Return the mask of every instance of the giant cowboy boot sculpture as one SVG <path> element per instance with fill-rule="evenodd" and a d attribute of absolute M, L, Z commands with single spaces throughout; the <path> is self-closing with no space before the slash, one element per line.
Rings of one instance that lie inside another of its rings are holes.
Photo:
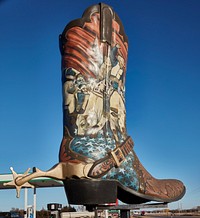
<path fill-rule="evenodd" d="M 128 41 L 121 22 L 119 18 L 112 8 L 104 4 L 100 4 L 88 8 L 84 13 L 81 19 L 70 22 L 65 28 L 60 37 L 60 47 L 62 58 L 63 107 L 64 117 L 63 116 L 64 128 L 63 137 L 59 153 L 60 162 L 46 172 L 35 168 L 33 173 L 29 174 L 28 171 L 22 175 L 17 175 L 11 167 L 14 180 L 4 185 L 15 185 L 19 196 L 20 189 L 24 186 L 32 186 L 27 182 L 36 177 L 44 176 L 63 180 L 69 203 L 74 204 L 94 205 L 115 202 L 117 198 L 126 203 L 142 203 L 150 201 L 166 202 L 170 202 L 178 200 L 185 194 L 185 188 L 183 183 L 177 180 L 165 179 L 156 179 L 149 174 L 139 161 L 133 149 L 133 142 L 126 130 L 125 87 L 126 66 L 128 46 Z"/>
<path fill-rule="evenodd" d="M 85 175 L 79 174 L 77 169 L 73 176 L 64 182 L 69 202 L 76 204 L 86 204 L 91 202 L 104 203 L 109 201 L 115 194 L 117 186 L 117 197 L 122 201 L 126 203 L 140 203 L 150 201 L 170 202 L 178 200 L 185 194 L 185 188 L 181 181 L 175 180 L 159 180 L 154 178 L 147 172 L 138 159 L 133 149 L 133 141 L 127 134 L 126 130 L 125 89 L 125 82 L 128 42 L 121 22 L 119 18 L 112 8 L 104 4 L 100 4 L 88 8 L 83 15 L 82 19 L 75 20 L 68 24 L 64 30 L 60 38 L 60 45 L 62 57 L 62 66 L 64 125 L 64 135 L 60 150 L 60 162 L 70 162 L 74 164 L 82 163 L 81 172 L 85 171 Z M 98 200 L 103 194 L 104 202 Z"/>

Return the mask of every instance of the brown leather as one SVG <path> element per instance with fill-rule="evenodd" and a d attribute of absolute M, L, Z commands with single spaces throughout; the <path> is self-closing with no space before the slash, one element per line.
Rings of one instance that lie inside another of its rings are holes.
<path fill-rule="evenodd" d="M 139 169 L 143 178 L 142 179 L 144 182 L 144 184 L 141 184 L 141 189 L 142 189 L 144 194 L 151 196 L 153 196 L 156 198 L 162 199 L 166 199 L 166 201 L 169 199 L 177 198 L 177 196 L 181 196 L 185 191 L 185 187 L 183 183 L 181 181 L 174 179 L 157 179 L 152 176 L 144 167 L 139 161 Z M 134 155 L 137 157 L 135 153 Z"/>

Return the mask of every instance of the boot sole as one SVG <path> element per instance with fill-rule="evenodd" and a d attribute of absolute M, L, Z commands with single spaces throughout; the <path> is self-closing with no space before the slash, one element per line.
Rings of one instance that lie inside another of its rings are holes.
<path fill-rule="evenodd" d="M 185 193 L 185 191 L 179 196 L 173 199 L 168 200 L 150 196 L 145 195 L 121 185 L 118 181 L 114 180 L 99 180 L 79 179 L 67 179 L 63 181 L 65 190 L 69 204 L 80 205 L 99 205 L 103 204 L 116 203 L 116 199 L 118 199 L 123 202 L 129 204 L 136 204 L 145 203 L 151 201 L 155 201 L 168 203 L 170 202 L 179 200 Z"/>

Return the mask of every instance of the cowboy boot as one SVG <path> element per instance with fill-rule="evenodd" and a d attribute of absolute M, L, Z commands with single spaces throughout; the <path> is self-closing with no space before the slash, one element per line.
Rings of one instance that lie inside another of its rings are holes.
<path fill-rule="evenodd" d="M 62 57 L 63 108 L 64 136 L 61 144 L 59 156 L 60 162 L 67 163 L 69 174 L 64 181 L 65 188 L 69 203 L 74 204 L 101 204 L 115 202 L 117 198 L 123 202 L 128 203 L 142 203 L 150 201 L 166 202 L 170 202 L 178 200 L 184 196 L 185 188 L 181 181 L 169 179 L 155 179 L 141 164 L 133 149 L 134 144 L 130 136 L 127 135 L 126 126 L 125 93 L 125 80 L 128 44 L 128 40 L 120 20 L 116 13 L 107 5 L 100 3 L 100 4 L 89 7 L 84 13 L 81 19 L 74 20 L 67 25 L 60 37 L 60 49 Z"/>

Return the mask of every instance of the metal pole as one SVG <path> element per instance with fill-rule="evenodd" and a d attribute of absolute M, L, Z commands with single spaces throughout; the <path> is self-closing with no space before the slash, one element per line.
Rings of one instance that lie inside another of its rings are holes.
<path fill-rule="evenodd" d="M 24 218 L 27 218 L 27 208 L 28 194 L 28 190 L 25 186 L 24 191 Z"/>
<path fill-rule="evenodd" d="M 36 218 L 36 187 L 34 187 L 33 191 L 34 189 L 34 194 L 33 199 L 34 197 L 33 202 L 33 218 Z"/>
<path fill-rule="evenodd" d="M 106 208 L 105 213 L 105 218 L 108 218 L 108 210 Z"/>

